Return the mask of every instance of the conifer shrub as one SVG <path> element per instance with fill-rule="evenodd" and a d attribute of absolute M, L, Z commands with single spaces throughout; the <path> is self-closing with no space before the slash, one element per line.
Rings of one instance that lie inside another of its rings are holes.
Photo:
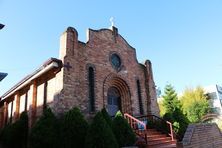
<path fill-rule="evenodd" d="M 68 148 L 79 148 L 84 147 L 85 138 L 88 128 L 88 124 L 84 117 L 78 108 L 73 108 L 73 109 L 67 112 L 64 116 L 61 122 L 61 140 L 60 140 L 62 143 L 61 147 Z"/>
<path fill-rule="evenodd" d="M 25 148 L 27 147 L 28 129 L 28 117 L 27 112 L 22 112 L 19 119 L 15 123 L 7 125 L 2 131 L 1 136 L 1 140 L 4 146 L 10 148 Z"/>
<path fill-rule="evenodd" d="M 121 112 L 122 111 L 117 111 L 115 115 L 115 117 L 120 116 L 122 117 L 123 116 Z"/>
<path fill-rule="evenodd" d="M 104 119 L 105 119 L 108 125 L 112 128 L 112 120 L 110 116 L 104 107 L 101 111 L 102 114 Z"/>
<path fill-rule="evenodd" d="M 48 108 L 44 110 L 42 115 L 38 121 L 36 122 L 31 130 L 29 140 L 29 144 L 30 148 L 57 148 L 59 147 L 58 140 L 59 130 L 58 126 L 58 122 L 56 118 L 52 112 L 50 108 Z"/>
<path fill-rule="evenodd" d="M 173 122 L 173 128 L 175 133 L 178 140 L 180 141 L 182 140 L 185 133 L 188 125 L 189 123 L 189 121 L 179 108 L 176 108 L 173 113 L 166 113 L 163 117 L 163 119 L 171 122 L 172 124 Z M 168 134 L 170 132 L 169 127 L 168 128 L 166 124 L 162 126 L 166 129 L 167 129 Z"/>
<path fill-rule="evenodd" d="M 113 121 L 113 131 L 120 147 L 130 146 L 134 145 L 135 141 L 136 141 L 136 137 L 133 131 L 128 123 L 124 118 L 121 113 L 122 112 L 117 112 L 117 113 Z"/>
<path fill-rule="evenodd" d="M 16 122 L 14 123 L 17 125 L 15 125 L 17 129 L 16 136 L 16 140 L 15 138 L 16 144 L 16 148 L 21 147 L 21 148 L 25 148 L 27 147 L 28 135 L 29 126 L 28 121 L 28 116 L 27 112 L 22 112 L 20 116 L 20 119 Z"/>
<path fill-rule="evenodd" d="M 0 138 L 2 144 L 3 144 L 4 147 L 11 147 L 13 148 L 13 145 L 14 143 L 12 139 L 14 138 L 14 129 L 12 125 L 13 124 L 8 124 L 2 129 L 1 134 L 1 138 L 0 136 L 1 140 Z"/>
<path fill-rule="evenodd" d="M 91 124 L 87 133 L 85 144 L 85 148 L 118 148 L 118 144 L 113 133 L 111 129 L 103 117 L 102 113 L 100 112 L 98 112 L 94 118 Z"/>

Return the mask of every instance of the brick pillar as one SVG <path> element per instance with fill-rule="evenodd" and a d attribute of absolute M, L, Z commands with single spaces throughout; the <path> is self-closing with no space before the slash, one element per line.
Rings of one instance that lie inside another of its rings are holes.
<path fill-rule="evenodd" d="M 73 56 L 74 54 L 74 49 L 77 49 L 78 47 L 78 33 L 75 28 L 71 27 L 68 27 L 66 31 L 61 35 L 60 40 L 60 53 L 59 58 L 63 61 L 65 57 L 69 56 Z"/>
<path fill-rule="evenodd" d="M 157 103 L 156 87 L 155 84 L 153 77 L 152 66 L 151 62 L 148 60 L 146 60 L 145 63 L 146 70 L 145 71 L 145 75 L 146 79 L 145 77 L 146 89 L 147 95 L 148 99 L 147 97 L 148 110 L 148 114 L 153 114 L 159 116 L 159 107 Z"/>
<path fill-rule="evenodd" d="M 32 127 L 35 122 L 36 118 L 37 102 L 37 83 L 35 80 L 32 85 L 30 87 L 30 98 L 32 98 L 32 103 L 29 109 L 29 127 Z"/>
<path fill-rule="evenodd" d="M 15 121 L 19 119 L 19 115 L 20 115 L 19 111 L 20 107 L 20 96 L 19 92 L 17 92 L 14 99 L 15 99 L 16 105 L 15 113 L 14 118 Z"/>

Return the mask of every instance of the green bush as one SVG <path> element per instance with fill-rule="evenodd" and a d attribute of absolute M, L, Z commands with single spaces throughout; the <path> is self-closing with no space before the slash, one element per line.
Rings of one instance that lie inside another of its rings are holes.
<path fill-rule="evenodd" d="M 180 128 L 180 124 L 178 122 L 174 122 L 173 124 L 174 128 L 174 132 L 177 133 L 178 133 Z"/>
<path fill-rule="evenodd" d="M 68 148 L 80 148 L 84 146 L 85 138 L 88 129 L 88 125 L 87 121 L 86 121 L 78 108 L 73 108 L 73 109 L 66 113 L 63 119 L 62 118 L 61 131 L 61 143 L 62 143 L 61 147 Z"/>
<path fill-rule="evenodd" d="M 58 142 L 58 135 L 59 133 L 57 120 L 50 108 L 48 108 L 43 111 L 43 115 L 40 118 L 35 124 L 31 130 L 30 135 L 29 143 L 31 148 L 55 148 L 59 147 Z"/>
<path fill-rule="evenodd" d="M 120 116 L 122 117 L 123 116 L 121 112 L 122 111 L 118 111 L 115 115 L 115 117 Z"/>
<path fill-rule="evenodd" d="M 100 112 L 98 112 L 94 118 L 91 125 L 90 125 L 89 129 L 87 133 L 85 144 L 85 148 L 118 148 L 118 145 L 114 135 L 111 129 L 103 117 L 102 113 Z"/>
<path fill-rule="evenodd" d="M 14 142 L 14 140 L 13 140 L 15 136 L 14 137 L 15 133 L 14 126 L 11 124 L 6 125 L 2 130 L 1 133 L 1 141 L 3 145 L 3 146 L 8 147 L 13 147 L 11 148 L 15 147 L 13 146 Z"/>
<path fill-rule="evenodd" d="M 14 123 L 6 126 L 2 131 L 1 136 L 1 140 L 3 143 L 3 145 L 9 148 L 25 148 L 27 147 L 28 129 L 28 116 L 26 112 L 23 112 L 20 116 L 19 120 L 18 120 Z"/>
<path fill-rule="evenodd" d="M 172 114 L 171 113 L 167 113 L 162 117 L 166 120 L 171 122 L 172 124 L 173 122 L 174 129 L 174 133 L 175 131 L 178 140 L 180 141 L 182 140 L 185 133 L 188 125 L 189 123 L 189 121 L 179 108 L 176 108 Z M 167 128 L 168 130 L 169 133 L 169 128 Z"/>
<path fill-rule="evenodd" d="M 112 120 L 105 108 L 104 107 L 101 111 L 102 114 L 104 119 L 105 119 L 108 125 L 112 128 Z"/>
<path fill-rule="evenodd" d="M 123 117 L 120 113 L 117 112 L 117 114 L 114 119 L 113 122 L 113 131 L 120 147 L 128 146 L 132 146 L 135 143 L 136 137 L 134 133 L 128 123 Z"/>
<path fill-rule="evenodd" d="M 25 148 L 27 147 L 28 133 L 29 126 L 28 123 L 28 116 L 27 112 L 23 112 L 22 114 L 21 112 L 20 119 L 16 122 L 15 123 L 16 125 L 18 130 L 17 131 L 16 139 L 17 147 L 18 148 L 19 145 L 21 148 Z"/>
<path fill-rule="evenodd" d="M 177 137 L 180 141 L 182 140 L 187 128 L 188 124 L 189 124 L 189 120 L 187 118 L 179 108 L 176 108 L 174 112 L 173 111 L 173 116 L 175 120 L 171 123 L 178 122 L 179 124 L 179 126 L 177 124 L 177 128 L 178 126 L 179 128 L 177 133 L 178 137 Z"/>

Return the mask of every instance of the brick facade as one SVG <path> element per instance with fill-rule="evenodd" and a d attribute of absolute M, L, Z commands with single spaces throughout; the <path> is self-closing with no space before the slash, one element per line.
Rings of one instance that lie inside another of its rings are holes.
<path fill-rule="evenodd" d="M 128 44 L 122 36 L 118 34 L 118 29 L 114 27 L 110 29 L 88 30 L 88 41 L 84 43 L 78 40 L 78 32 L 70 26 L 62 35 L 60 39 L 60 53 L 58 61 L 50 61 L 55 62 L 61 61 L 62 66 L 53 69 L 44 73 L 42 71 L 47 68 L 48 65 L 44 65 L 45 67 L 35 74 L 36 78 L 23 87 L 17 90 L 16 87 L 4 95 L 0 103 L 0 123 L 5 122 L 6 117 L 4 117 L 4 101 L 6 105 L 10 104 L 10 99 L 18 104 L 24 104 L 22 99 L 26 93 L 28 99 L 27 103 L 30 117 L 32 121 L 41 114 L 45 99 L 47 103 L 57 115 L 62 114 L 75 106 L 79 107 L 86 116 L 89 116 L 100 110 L 104 107 L 108 108 L 108 101 L 107 96 L 109 88 L 113 87 L 117 89 L 119 93 L 120 108 L 123 112 L 127 112 L 134 115 L 141 115 L 141 107 L 144 114 L 152 114 L 159 115 L 159 109 L 157 104 L 155 84 L 153 80 L 153 76 L 151 62 L 148 60 L 143 64 L 138 63 L 136 56 L 136 50 Z M 94 103 L 95 111 L 90 111 L 90 91 L 89 87 L 90 83 L 89 72 L 89 68 L 92 68 L 94 75 L 93 79 Z M 111 57 L 113 54 L 117 55 L 120 59 L 119 67 L 117 68 L 113 65 Z M 18 107 L 15 109 L 11 109 L 16 112 L 16 119 L 18 115 Z M 18 100 L 20 97 L 20 103 Z M 26 80 L 27 81 L 33 77 Z"/>

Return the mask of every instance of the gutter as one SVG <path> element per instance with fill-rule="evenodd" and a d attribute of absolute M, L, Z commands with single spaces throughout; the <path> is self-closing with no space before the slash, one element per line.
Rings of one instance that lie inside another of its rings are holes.
<path fill-rule="evenodd" d="M 43 68 L 38 72 L 29 78 L 25 82 L 20 84 L 19 86 L 14 89 L 12 88 L 11 92 L 10 89 L 8 93 L 7 91 L 1 98 L 1 101 L 5 100 L 6 98 L 10 96 L 17 91 L 28 84 L 33 80 L 37 78 L 43 74 L 54 68 L 58 68 L 59 66 L 59 64 L 57 62 L 53 61 L 53 62 L 45 67 L 41 67 Z"/>

